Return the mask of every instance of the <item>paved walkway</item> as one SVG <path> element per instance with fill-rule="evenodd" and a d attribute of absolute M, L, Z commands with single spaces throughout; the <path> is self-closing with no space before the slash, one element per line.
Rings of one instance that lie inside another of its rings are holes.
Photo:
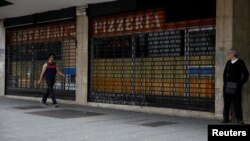
<path fill-rule="evenodd" d="M 190 141 L 207 141 L 207 124 L 218 124 L 219 121 L 185 118 L 167 116 L 150 114 L 151 113 L 140 113 L 106 109 L 88 107 L 72 105 L 62 105 L 58 108 L 54 108 L 50 106 L 44 107 L 38 102 L 12 99 L 0 97 L 0 141 L 183 141 L 181 140 Z"/>

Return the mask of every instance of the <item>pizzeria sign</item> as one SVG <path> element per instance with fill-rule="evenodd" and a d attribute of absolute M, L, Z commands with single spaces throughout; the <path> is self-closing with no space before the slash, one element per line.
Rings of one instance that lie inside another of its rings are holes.
<path fill-rule="evenodd" d="M 97 17 L 92 20 L 92 35 L 101 35 L 125 33 L 132 33 L 150 31 L 151 31 L 164 28 L 165 10 L 163 9 L 157 9 L 155 10 L 151 10 L 135 12 L 131 12 L 126 14 L 117 14 L 119 15 L 101 17 Z"/>

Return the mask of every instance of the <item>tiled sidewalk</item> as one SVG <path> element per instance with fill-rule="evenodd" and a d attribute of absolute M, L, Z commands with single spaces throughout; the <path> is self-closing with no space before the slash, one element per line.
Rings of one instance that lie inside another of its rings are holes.
<path fill-rule="evenodd" d="M 77 141 L 179 141 L 183 140 L 188 141 L 207 141 L 207 124 L 217 124 L 220 122 L 211 120 L 184 118 L 150 114 L 151 113 L 140 113 L 106 109 L 88 107 L 72 105 L 62 105 L 58 108 L 54 108 L 50 106 L 44 108 L 39 102 L 29 101 L 0 97 L 0 141 Z"/>

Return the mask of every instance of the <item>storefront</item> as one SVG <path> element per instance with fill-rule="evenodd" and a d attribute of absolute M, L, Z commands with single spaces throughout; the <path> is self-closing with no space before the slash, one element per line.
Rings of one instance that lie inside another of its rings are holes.
<path fill-rule="evenodd" d="M 46 87 L 45 82 L 41 85 L 37 85 L 37 81 L 41 72 L 43 64 L 47 61 L 47 55 L 51 52 L 55 53 L 56 57 L 56 62 L 62 72 L 66 75 L 66 79 L 58 77 L 55 86 L 56 93 L 57 93 L 59 98 L 68 99 L 75 99 L 75 91 L 76 87 L 75 83 L 76 71 L 76 29 L 75 8 L 71 8 L 67 9 L 64 9 L 60 11 L 51 11 L 51 12 L 35 14 L 31 16 L 9 19 L 5 20 L 6 34 L 6 95 L 16 95 L 37 97 L 41 97 L 44 92 Z M 65 17 L 59 16 L 60 12 Z M 21 21 L 24 25 L 17 23 Z"/>
<path fill-rule="evenodd" d="M 57 56 L 57 62 L 60 68 L 67 76 L 67 81 L 58 77 L 56 86 L 59 103 L 68 103 L 130 111 L 145 112 L 178 116 L 216 119 L 222 119 L 223 107 L 223 74 L 228 50 L 234 47 L 240 50 L 241 57 L 249 67 L 249 33 L 249 7 L 248 0 L 232 0 L 228 1 L 220 0 L 122 0 L 107 2 L 92 4 L 71 4 L 79 7 L 34 14 L 35 11 L 29 11 L 33 15 L 11 18 L 8 11 L 0 21 L 0 96 L 37 100 L 45 91 L 44 86 L 38 86 L 36 82 L 41 69 L 42 64 L 46 62 L 48 52 L 55 52 Z M 242 102 L 244 119 L 250 119 L 249 106 L 249 82 L 243 87 Z M 15 15 L 25 15 L 17 12 L 12 10 Z M 20 9 L 24 9 L 20 4 Z"/>
<path fill-rule="evenodd" d="M 152 1 L 144 2 L 138 0 L 134 6 L 132 2 L 128 5 L 118 10 L 114 7 L 119 7 L 120 3 L 106 3 L 105 6 L 101 5 L 90 5 L 88 10 L 90 32 L 89 37 L 89 81 L 88 102 L 134 105 L 172 108 L 214 112 L 215 100 L 215 27 L 216 24 L 215 17 L 216 2 L 213 0 L 199 1 L 195 0 L 187 2 L 183 0 L 173 1 L 161 1 L 152 3 Z"/>

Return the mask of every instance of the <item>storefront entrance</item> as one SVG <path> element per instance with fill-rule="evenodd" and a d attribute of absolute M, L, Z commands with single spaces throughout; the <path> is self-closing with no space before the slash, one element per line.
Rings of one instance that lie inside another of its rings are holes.
<path fill-rule="evenodd" d="M 215 77 L 215 22 L 214 17 L 191 20 L 168 21 L 166 9 L 160 8 L 114 15 L 94 17 L 90 20 L 91 29 L 90 40 L 90 69 L 89 102 L 135 105 L 165 107 L 214 112 Z"/>
<path fill-rule="evenodd" d="M 44 81 L 43 85 L 38 86 L 37 81 L 41 72 L 42 66 L 46 61 L 48 53 L 52 52 L 56 54 L 56 60 L 57 64 L 62 72 L 68 77 L 65 79 L 58 77 L 55 86 L 56 92 L 59 98 L 75 100 L 75 91 L 76 61 L 76 28 L 75 21 L 64 21 L 60 22 L 45 24 L 28 26 L 22 27 L 12 28 L 8 28 L 6 32 L 7 41 L 6 54 L 6 65 L 7 63 L 6 72 L 6 94 L 9 95 L 34 96 L 40 97 L 45 91 L 46 86 Z"/>

